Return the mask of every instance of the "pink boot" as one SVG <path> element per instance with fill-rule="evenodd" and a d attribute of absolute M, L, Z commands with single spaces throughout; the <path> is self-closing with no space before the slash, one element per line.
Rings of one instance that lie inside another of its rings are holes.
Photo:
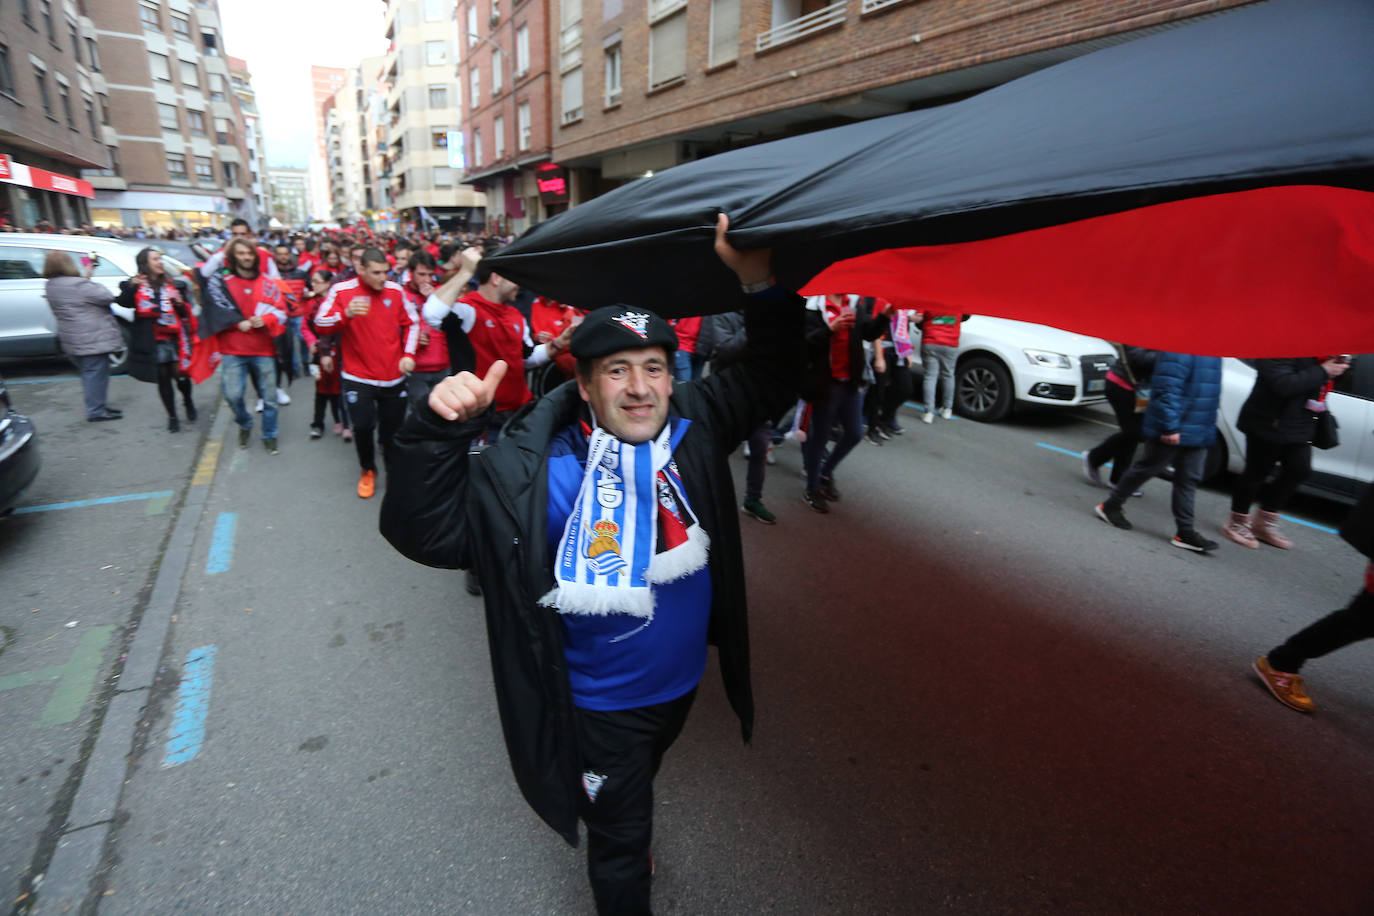
<path fill-rule="evenodd" d="M 1258 509 L 1253 515 L 1250 522 L 1253 535 L 1257 540 L 1281 549 L 1289 549 L 1292 545 L 1292 541 L 1281 534 L 1278 527 L 1279 518 L 1278 513 Z"/>
<path fill-rule="evenodd" d="M 1232 511 L 1226 524 L 1222 527 L 1221 532 L 1225 538 L 1245 547 L 1255 549 L 1259 548 L 1259 542 L 1252 531 L 1249 514 Z"/>

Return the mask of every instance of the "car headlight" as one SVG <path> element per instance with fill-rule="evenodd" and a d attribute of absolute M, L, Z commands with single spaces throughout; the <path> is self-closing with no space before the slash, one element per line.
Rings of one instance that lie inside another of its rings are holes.
<path fill-rule="evenodd" d="M 1068 369 L 1072 367 L 1069 357 L 1063 354 L 1047 351 L 1032 349 L 1024 349 L 1024 353 L 1030 362 L 1034 365 L 1052 368 Z"/>

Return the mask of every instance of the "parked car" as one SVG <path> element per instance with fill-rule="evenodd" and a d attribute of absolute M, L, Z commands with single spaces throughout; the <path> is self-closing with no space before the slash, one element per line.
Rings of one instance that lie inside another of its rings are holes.
<path fill-rule="evenodd" d="M 50 250 L 66 251 L 80 267 L 89 262 L 90 253 L 100 257 L 92 278 L 117 294 L 120 282 L 136 274 L 135 257 L 138 250 L 149 245 L 161 247 L 157 240 L 133 245 L 123 240 L 84 236 L 12 233 L 0 235 L 0 356 L 38 357 L 56 355 L 61 352 L 55 320 L 44 295 L 43 261 Z M 163 260 L 169 275 L 177 277 L 192 270 L 184 262 L 166 253 Z M 127 362 L 126 349 L 110 355 L 113 372 L 122 372 Z"/>
<path fill-rule="evenodd" d="M 1105 375 L 1115 353 L 1111 344 L 1104 340 L 1033 323 L 985 316 L 972 316 L 962 324 L 955 374 L 955 410 L 963 417 L 989 423 L 1005 419 L 1017 403 L 1067 407 L 1098 403 L 1105 400 Z M 912 368 L 919 375 L 919 365 Z"/>
<path fill-rule="evenodd" d="M 1328 406 L 1340 425 L 1340 444 L 1332 450 L 1312 450 L 1312 472 L 1302 489 L 1346 501 L 1354 501 L 1374 478 L 1374 381 L 1374 353 L 1353 356 L 1351 368 L 1336 380 L 1334 389 L 1328 397 Z M 1241 408 L 1253 387 L 1256 375 L 1252 360 L 1229 358 L 1223 360 L 1222 394 L 1218 420 L 1218 440 L 1210 450 L 1203 479 L 1214 478 L 1225 470 L 1240 474 L 1245 464 L 1245 434 L 1234 428 Z"/>
<path fill-rule="evenodd" d="M 3 378 L 0 375 L 0 517 L 11 514 L 21 493 L 31 483 L 38 473 L 40 463 L 33 424 L 30 420 L 13 409 Z"/>

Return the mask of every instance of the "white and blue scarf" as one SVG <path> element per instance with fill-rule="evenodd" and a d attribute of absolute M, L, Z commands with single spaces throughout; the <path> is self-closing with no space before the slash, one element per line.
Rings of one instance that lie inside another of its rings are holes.
<path fill-rule="evenodd" d="M 678 580 L 706 567 L 710 540 L 689 507 L 672 452 L 691 422 L 674 418 L 655 439 L 639 444 L 627 444 L 597 426 L 590 436 L 583 479 L 554 558 L 556 586 L 539 601 L 565 614 L 603 615 L 621 613 L 652 621 L 654 613 L 653 586 Z M 686 529 L 686 540 L 667 550 L 659 542 L 660 510 L 669 514 Z"/>

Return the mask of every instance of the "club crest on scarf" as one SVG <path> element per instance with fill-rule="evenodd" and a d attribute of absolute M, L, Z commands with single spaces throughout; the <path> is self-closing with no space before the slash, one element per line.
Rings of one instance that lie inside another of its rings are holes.
<path fill-rule="evenodd" d="M 622 556 L 619 540 L 620 526 L 612 520 L 604 519 L 596 522 L 590 526 L 584 552 L 589 561 L 587 566 L 599 575 L 608 575 L 625 568 L 626 563 Z"/>
<path fill-rule="evenodd" d="M 643 339 L 647 339 L 647 324 L 650 318 L 648 314 L 640 312 L 628 311 L 612 319 Z"/>

